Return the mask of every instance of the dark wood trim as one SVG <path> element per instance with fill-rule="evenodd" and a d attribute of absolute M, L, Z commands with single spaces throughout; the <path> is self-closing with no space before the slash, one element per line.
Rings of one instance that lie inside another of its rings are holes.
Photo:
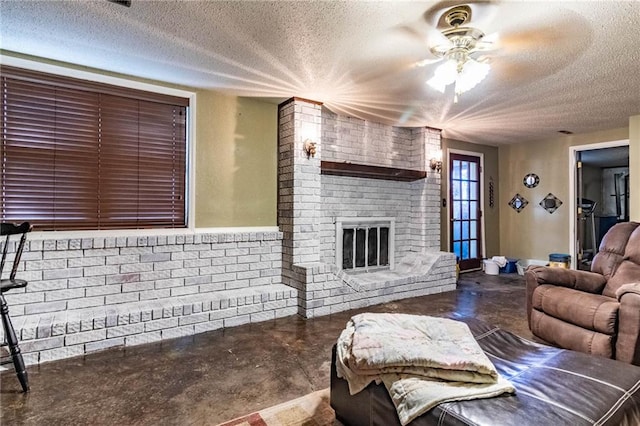
<path fill-rule="evenodd" d="M 389 180 L 400 181 L 413 181 L 426 178 L 428 172 L 419 170 L 405 169 L 358 164 L 347 162 L 343 162 L 321 161 L 321 174 L 354 177 Z"/>
<path fill-rule="evenodd" d="M 454 241 L 453 239 L 454 231 L 453 226 L 454 222 L 453 219 L 454 211 L 453 209 L 454 203 L 452 179 L 453 161 L 458 160 L 473 162 L 477 164 L 477 181 L 478 183 L 476 197 L 478 201 L 477 221 L 477 257 L 468 259 L 459 259 L 459 268 L 461 273 L 481 269 L 482 265 L 482 259 L 484 255 L 482 252 L 482 226 L 483 222 L 482 213 L 484 207 L 480 202 L 480 195 L 482 182 L 481 179 L 481 167 L 480 154 L 467 155 L 455 153 L 451 153 L 449 156 L 448 168 L 449 172 L 448 182 L 449 180 L 449 215 L 448 219 L 450 232 L 449 250 L 454 253 L 453 246 Z"/>
<path fill-rule="evenodd" d="M 310 103 L 322 106 L 323 104 L 323 102 L 317 101 L 299 97 L 293 97 L 294 100 L 303 102 Z"/>
<path fill-rule="evenodd" d="M 296 99 L 292 97 L 293 98 L 288 98 L 288 99 L 278 104 L 278 110 L 279 110 L 288 104 L 294 101 Z"/>

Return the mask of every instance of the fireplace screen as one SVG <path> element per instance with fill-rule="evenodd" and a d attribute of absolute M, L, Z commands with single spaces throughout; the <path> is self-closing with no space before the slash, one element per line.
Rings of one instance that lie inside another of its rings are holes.
<path fill-rule="evenodd" d="M 391 265 L 391 255 L 390 238 L 393 222 L 389 220 L 366 221 L 360 220 L 356 221 L 352 220 L 346 220 L 337 222 L 338 251 L 340 255 L 338 258 L 339 266 L 344 270 L 358 270 L 389 269 Z"/>

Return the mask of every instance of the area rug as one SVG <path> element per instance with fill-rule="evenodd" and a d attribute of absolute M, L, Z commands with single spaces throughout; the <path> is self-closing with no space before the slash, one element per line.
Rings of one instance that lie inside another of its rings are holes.
<path fill-rule="evenodd" d="M 221 424 L 217 426 L 337 426 L 342 425 L 335 418 L 334 412 L 329 403 L 330 392 L 328 388 L 311 393 L 299 398 L 249 414 Z"/>

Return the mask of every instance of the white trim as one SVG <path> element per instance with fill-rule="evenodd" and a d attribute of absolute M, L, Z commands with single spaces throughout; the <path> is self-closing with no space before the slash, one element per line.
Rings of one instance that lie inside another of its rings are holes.
<path fill-rule="evenodd" d="M 188 98 L 195 96 L 194 92 L 149 83 L 141 82 L 120 77 L 111 76 L 89 71 L 80 70 L 57 65 L 49 64 L 32 60 L 14 57 L 0 54 L 0 63 L 4 65 L 17 67 L 37 71 L 65 76 L 74 78 L 119 86 L 134 89 L 142 90 L 174 96 Z"/>
<path fill-rule="evenodd" d="M 81 70 L 10 56 L 0 54 L 0 64 L 69 77 L 134 89 L 141 90 L 189 99 L 189 106 L 187 110 L 187 145 L 186 166 L 187 170 L 186 195 L 188 199 L 185 205 L 187 226 L 189 230 L 195 228 L 195 192 L 196 172 L 195 168 L 196 136 L 196 93 L 189 91 L 117 77 Z M 92 231 L 79 231 L 83 232 L 94 232 Z"/>
<path fill-rule="evenodd" d="M 195 93 L 190 96 L 190 104 L 187 110 L 187 154 L 186 156 L 187 162 L 186 166 L 187 170 L 186 192 L 188 197 L 188 204 L 185 205 L 186 210 L 187 227 L 190 229 L 195 229 L 196 182 L 196 108 L 196 97 Z"/>
<path fill-rule="evenodd" d="M 481 257 L 484 258 L 487 256 L 486 249 L 486 233 L 485 218 L 484 189 L 484 153 L 448 148 L 447 149 L 447 171 L 446 175 L 447 189 L 446 193 L 447 207 L 447 212 L 446 216 L 447 224 L 446 228 L 447 242 L 447 251 L 451 246 L 450 205 L 451 202 L 450 197 L 451 188 L 450 187 L 450 178 L 451 172 L 449 167 L 451 154 L 458 154 L 479 157 L 480 161 L 479 186 L 480 184 L 480 207 L 482 213 L 480 219 L 482 245 L 481 250 L 482 250 Z"/>
<path fill-rule="evenodd" d="M 226 227 L 204 228 L 173 228 L 141 229 L 112 230 L 80 231 L 55 231 L 35 232 L 29 233 L 29 240 L 53 240 L 95 238 L 132 237 L 180 235 L 216 234 L 265 233 L 279 232 L 278 226 L 257 226 L 255 227 Z"/>
<path fill-rule="evenodd" d="M 610 141 L 590 144 L 570 146 L 569 149 L 569 233 L 569 253 L 571 257 L 571 268 L 576 270 L 577 264 L 577 258 L 576 235 L 577 231 L 576 226 L 577 221 L 576 212 L 577 195 L 576 192 L 576 154 L 583 151 L 616 147 L 625 146 L 629 146 L 629 139 Z"/>

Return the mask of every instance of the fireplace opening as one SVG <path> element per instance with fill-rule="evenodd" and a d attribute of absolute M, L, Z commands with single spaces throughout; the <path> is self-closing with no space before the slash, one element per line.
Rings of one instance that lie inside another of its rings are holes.
<path fill-rule="evenodd" d="M 371 271 L 393 268 L 393 254 L 394 228 L 395 222 L 394 218 L 341 218 L 336 220 L 336 265 L 341 269 L 347 271 Z"/>

